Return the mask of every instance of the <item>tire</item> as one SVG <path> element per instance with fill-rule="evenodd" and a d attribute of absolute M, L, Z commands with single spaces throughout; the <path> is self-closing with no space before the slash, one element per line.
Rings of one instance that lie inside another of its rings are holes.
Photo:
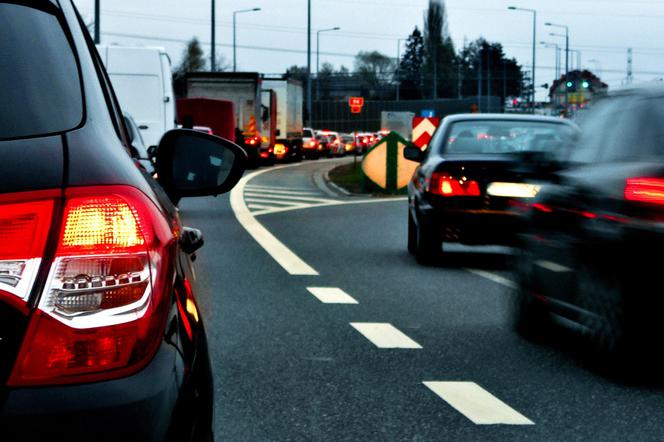
<path fill-rule="evenodd" d="M 581 322 L 585 329 L 585 335 L 594 353 L 601 358 L 617 362 L 625 357 L 629 346 L 629 333 L 624 299 L 620 285 L 614 276 L 610 272 L 602 273 L 584 264 L 578 271 L 578 291 L 581 307 L 589 313 L 582 317 Z"/>
<path fill-rule="evenodd" d="M 416 259 L 419 264 L 428 266 L 436 263 L 442 256 L 442 238 L 432 232 L 421 224 L 415 228 L 415 241 L 414 254 Z"/>
<path fill-rule="evenodd" d="M 415 223 L 409 209 L 408 214 L 408 230 L 407 249 L 410 254 L 415 254 L 416 250 L 417 238 L 417 230 L 416 232 L 417 227 Z"/>

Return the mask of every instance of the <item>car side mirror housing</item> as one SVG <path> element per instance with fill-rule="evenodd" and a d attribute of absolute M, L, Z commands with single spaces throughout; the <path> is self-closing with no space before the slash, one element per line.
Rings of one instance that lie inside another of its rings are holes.
<path fill-rule="evenodd" d="M 243 149 L 230 141 L 216 136 L 188 129 L 175 129 L 166 133 L 162 138 L 156 153 L 156 163 L 158 175 L 158 180 L 170 198 L 175 201 L 183 197 L 206 196 L 223 194 L 232 189 L 242 177 L 247 163 L 247 154 Z"/>
<path fill-rule="evenodd" d="M 405 159 L 419 163 L 423 162 L 425 155 L 423 151 L 418 147 L 412 144 L 406 146 L 403 152 L 403 155 Z"/>

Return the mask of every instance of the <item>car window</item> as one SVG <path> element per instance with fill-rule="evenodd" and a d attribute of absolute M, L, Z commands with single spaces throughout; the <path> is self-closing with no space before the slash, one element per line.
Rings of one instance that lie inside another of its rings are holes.
<path fill-rule="evenodd" d="M 607 131 L 606 142 L 600 157 L 600 161 L 613 162 L 645 161 L 655 158 L 661 158 L 663 151 L 664 132 L 661 123 L 661 116 L 654 99 L 633 101 L 624 106 L 619 107 L 613 107 L 611 112 L 606 121 Z"/>
<path fill-rule="evenodd" d="M 572 129 L 567 125 L 554 122 L 540 121 L 506 120 L 469 120 L 452 123 L 445 141 L 441 144 L 444 152 L 452 154 L 491 154 L 500 153 L 557 151 L 564 145 L 571 134 Z"/>
<path fill-rule="evenodd" d="M 77 63 L 72 49 L 56 16 L 46 11 L 16 4 L 0 3 L 0 96 L 0 103 L 2 107 L 0 114 L 0 139 L 8 139 L 42 135 L 70 130 L 78 126 L 83 118 L 83 104 L 81 86 Z"/>
<path fill-rule="evenodd" d="M 310 130 L 305 129 L 303 132 L 303 137 L 308 138 L 314 137 L 313 136 L 312 131 Z"/>

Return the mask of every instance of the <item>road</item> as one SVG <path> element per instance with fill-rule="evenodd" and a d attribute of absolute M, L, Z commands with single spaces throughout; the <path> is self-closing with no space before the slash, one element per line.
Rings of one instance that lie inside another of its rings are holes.
<path fill-rule="evenodd" d="M 347 440 L 434 441 L 447 440 L 662 440 L 664 436 L 664 388 L 648 383 L 625 383 L 607 377 L 588 365 L 567 343 L 534 343 L 521 338 L 510 329 L 509 249 L 449 247 L 447 258 L 435 267 L 420 267 L 406 251 L 406 202 L 403 198 L 376 200 L 342 195 L 320 185 L 330 161 L 311 161 L 292 166 L 257 171 L 246 177 L 232 196 L 184 200 L 181 207 L 184 224 L 204 230 L 206 242 L 196 262 L 200 304 L 209 339 L 215 375 L 217 441 Z"/>

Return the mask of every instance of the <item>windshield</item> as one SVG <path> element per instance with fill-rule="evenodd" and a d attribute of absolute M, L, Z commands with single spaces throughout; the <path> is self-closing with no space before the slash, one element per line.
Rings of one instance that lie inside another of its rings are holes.
<path fill-rule="evenodd" d="M 452 124 L 449 130 L 449 134 L 442 147 L 442 153 L 459 154 L 486 154 L 553 151 L 560 148 L 571 134 L 571 130 L 569 126 L 560 123 L 509 121 L 493 121 L 463 121 Z"/>
<path fill-rule="evenodd" d="M 55 16 L 44 11 L 15 4 L 0 3 L 0 139 L 6 139 L 42 135 L 69 130 L 79 125 L 82 119 L 83 109 L 81 90 L 76 60 L 60 24 Z"/>
<path fill-rule="evenodd" d="M 311 130 L 309 129 L 304 129 L 303 133 L 303 137 L 308 138 L 312 138 L 313 136 L 313 134 Z"/>

